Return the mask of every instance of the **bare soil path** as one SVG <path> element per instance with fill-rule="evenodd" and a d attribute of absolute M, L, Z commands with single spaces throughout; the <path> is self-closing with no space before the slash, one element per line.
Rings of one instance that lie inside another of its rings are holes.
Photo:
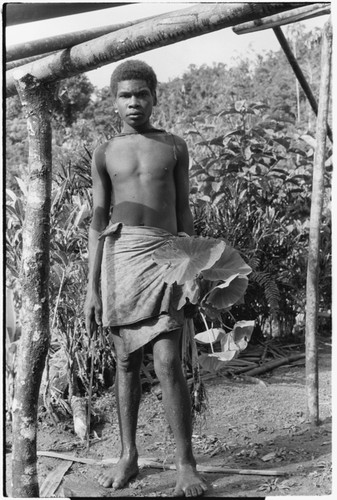
<path fill-rule="evenodd" d="M 331 381 L 331 351 L 330 340 L 319 341 L 319 400 L 321 425 L 312 427 L 306 419 L 305 365 L 279 367 L 259 378 L 259 383 L 254 384 L 238 379 L 233 380 L 222 376 L 205 382 L 208 400 L 208 409 L 203 418 L 198 418 L 194 427 L 193 444 L 199 466 L 220 467 L 224 472 L 203 474 L 210 486 L 206 497 L 233 497 L 298 496 L 331 495 L 332 470 L 331 451 L 332 432 Z M 53 497 L 147 497 L 172 496 L 175 482 L 175 470 L 143 468 L 138 476 L 125 489 L 116 491 L 100 487 L 95 479 L 103 466 L 75 462 L 69 463 L 59 459 L 40 456 L 38 462 L 40 487 L 50 473 L 58 470 L 63 478 Z M 56 426 L 43 421 L 39 423 L 38 450 L 47 450 L 64 454 L 80 459 L 91 458 L 99 461 L 111 457 L 118 457 L 120 452 L 116 408 L 113 393 L 107 393 L 93 402 L 93 407 L 100 420 L 95 426 L 96 438 L 91 442 L 89 450 L 72 431 L 72 422 Z M 172 465 L 174 452 L 173 440 L 165 421 L 162 404 L 152 392 L 144 393 L 141 405 L 138 430 L 138 445 L 141 458 L 150 458 Z M 225 473 L 227 468 L 241 470 L 272 470 L 284 476 Z M 6 456 L 6 473 L 7 493 L 10 497 L 11 456 L 9 452 Z M 7 450 L 11 449 L 11 436 L 9 427 L 6 434 Z"/>

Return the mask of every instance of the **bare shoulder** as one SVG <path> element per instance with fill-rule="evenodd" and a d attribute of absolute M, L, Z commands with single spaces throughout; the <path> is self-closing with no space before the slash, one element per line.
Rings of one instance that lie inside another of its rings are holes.
<path fill-rule="evenodd" d="M 185 162 L 188 161 L 188 155 L 189 157 L 186 141 L 180 136 L 173 134 L 172 135 L 174 141 L 177 153 L 178 159 Z"/>
<path fill-rule="evenodd" d="M 175 134 L 171 134 L 173 137 L 175 141 L 176 145 L 182 148 L 187 148 L 186 142 L 182 137 Z"/>
<path fill-rule="evenodd" d="M 97 167 L 95 168 L 100 169 L 105 168 L 105 153 L 107 148 L 109 144 L 109 141 L 108 141 L 96 147 L 93 153 L 93 164 Z"/>

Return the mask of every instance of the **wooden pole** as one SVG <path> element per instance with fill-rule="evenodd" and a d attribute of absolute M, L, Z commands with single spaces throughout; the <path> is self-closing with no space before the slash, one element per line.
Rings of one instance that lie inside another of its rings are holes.
<path fill-rule="evenodd" d="M 6 71 L 22 66 L 41 59 L 54 53 L 52 51 L 51 53 L 47 53 L 29 57 L 21 59 L 17 59 L 13 61 L 9 62 L 6 62 Z"/>
<path fill-rule="evenodd" d="M 32 41 L 14 45 L 6 49 L 6 62 L 15 61 L 19 59 L 45 54 L 70 47 L 99 37 L 137 24 L 154 18 L 157 16 L 152 16 L 139 20 L 131 21 L 123 23 L 106 26 L 89 30 L 80 31 Z"/>
<path fill-rule="evenodd" d="M 273 30 L 293 70 L 298 80 L 301 85 L 304 92 L 307 97 L 312 108 L 316 116 L 318 112 L 318 107 L 317 102 L 305 77 L 285 37 L 280 27 L 274 27 Z M 327 133 L 329 138 L 332 143 L 333 141 L 331 128 L 327 124 Z"/>
<path fill-rule="evenodd" d="M 23 236 L 21 279 L 22 291 L 22 332 L 19 345 L 17 371 L 13 409 L 12 497 L 39 497 L 36 463 L 37 414 L 39 390 L 49 344 L 49 249 L 50 233 L 51 177 L 52 170 L 51 155 L 51 91 L 51 85 L 41 85 L 32 75 L 18 74 L 16 83 L 19 95 L 26 113 L 29 143 L 29 175 Z"/>
<path fill-rule="evenodd" d="M 318 112 L 316 130 L 316 149 L 314 158 L 310 223 L 306 294 L 306 387 L 308 412 L 311 423 L 318 425 L 319 421 L 318 390 L 318 360 L 317 337 L 319 294 L 318 286 L 319 272 L 320 230 L 324 191 L 324 170 L 328 111 L 329 105 L 331 68 L 332 36 L 331 19 L 324 26 L 322 36 L 321 65 L 321 75 Z"/>
<path fill-rule="evenodd" d="M 314 3 L 314 4 L 296 9 L 260 19 L 258 19 L 237 25 L 232 28 L 235 33 L 239 35 L 272 28 L 283 25 L 297 22 L 330 13 L 331 9 L 330 4 L 324 3 Z"/>
<path fill-rule="evenodd" d="M 219 3 L 211 4 L 205 3 L 169 13 L 155 23 L 151 21 L 140 22 L 136 27 L 129 27 L 124 29 L 75 46 L 21 67 L 41 81 L 55 81 L 73 76 L 131 56 L 197 36 L 232 26 L 238 23 L 290 9 L 290 4 L 284 3 L 279 4 L 259 3 Z M 16 89 L 13 75 L 14 69 L 6 72 L 6 98 L 16 94 Z M 292 8 L 299 4 L 291 4 Z"/>

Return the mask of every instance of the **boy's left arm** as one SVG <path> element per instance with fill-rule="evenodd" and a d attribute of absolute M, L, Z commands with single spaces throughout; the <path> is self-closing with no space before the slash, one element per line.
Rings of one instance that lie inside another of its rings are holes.
<path fill-rule="evenodd" d="M 177 224 L 178 232 L 184 232 L 191 236 L 194 235 L 194 231 L 193 218 L 189 203 L 189 156 L 186 143 L 183 139 L 175 137 L 178 147 L 178 159 L 175 168 L 176 203 Z M 184 307 L 184 314 L 186 318 L 193 318 L 198 311 L 198 306 L 191 303 L 187 299 L 187 301 Z"/>
<path fill-rule="evenodd" d="M 178 152 L 177 157 L 177 161 L 174 172 L 175 185 L 176 189 L 176 206 L 177 226 L 178 232 L 184 232 L 190 235 L 194 234 L 193 218 L 189 203 L 189 156 L 187 146 L 185 142 L 182 138 L 175 136 Z"/>

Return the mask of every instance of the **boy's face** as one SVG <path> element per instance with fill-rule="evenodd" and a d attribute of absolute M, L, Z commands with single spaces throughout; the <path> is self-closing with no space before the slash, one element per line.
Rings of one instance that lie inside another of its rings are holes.
<path fill-rule="evenodd" d="M 155 101 L 155 98 L 145 80 L 125 80 L 118 83 L 117 93 L 115 103 L 120 116 L 123 122 L 133 128 L 137 128 L 146 125 L 149 121 Z"/>

